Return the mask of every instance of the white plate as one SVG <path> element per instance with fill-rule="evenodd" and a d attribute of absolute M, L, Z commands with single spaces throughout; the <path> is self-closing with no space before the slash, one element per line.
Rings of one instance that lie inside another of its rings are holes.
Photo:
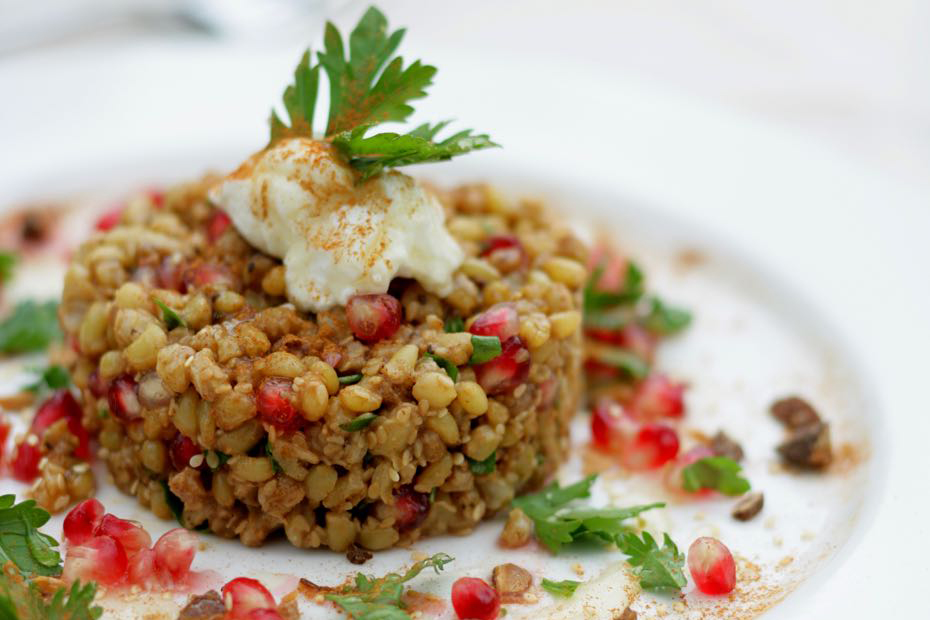
<path fill-rule="evenodd" d="M 746 555 L 762 554 L 764 562 L 795 557 L 777 583 L 804 582 L 799 590 L 770 612 L 771 617 L 864 616 L 886 609 L 874 594 L 918 585 L 927 574 L 925 525 L 919 514 L 927 508 L 926 486 L 906 475 L 923 469 L 919 459 L 928 428 L 917 370 L 927 343 L 928 286 L 917 266 L 930 264 L 920 235 L 928 229 L 928 212 L 920 209 L 921 189 L 890 185 L 787 136 L 617 80 L 609 84 L 580 68 L 511 63 L 438 51 L 429 55 L 443 71 L 428 111 L 456 110 L 469 125 L 489 131 L 508 148 L 435 168 L 421 168 L 419 174 L 482 177 L 524 188 L 539 188 L 538 179 L 547 179 L 543 193 L 572 197 L 562 203 L 610 220 L 642 255 L 663 293 L 693 305 L 700 317 L 688 336 L 666 349 L 664 363 L 693 382 L 690 423 L 709 431 L 715 415 L 729 428 L 747 415 L 761 420 L 758 430 L 746 426 L 750 479 L 785 503 L 772 501 L 765 515 L 776 515 L 776 529 L 766 530 L 762 521 L 734 528 L 720 503 L 707 508 L 707 525 L 720 525 L 725 540 L 745 541 Z M 39 58 L 0 67 L 0 83 L 11 86 L 3 117 L 0 191 L 7 202 L 88 188 L 188 176 L 211 164 L 229 166 L 262 140 L 261 120 L 281 89 L 292 59 L 288 56 L 154 48 L 78 58 Z M 870 436 L 871 458 L 852 475 L 823 482 L 773 476 L 767 466 L 777 433 L 761 409 L 772 395 L 796 389 L 808 393 L 838 420 L 838 433 L 851 442 Z M 280 546 L 251 551 L 211 539 L 224 553 L 204 552 L 203 561 L 305 574 L 341 575 L 352 569 L 342 560 L 323 553 L 301 554 Z M 490 524 L 472 538 L 423 542 L 418 550 L 451 550 L 459 557 L 449 575 L 476 570 L 487 562 L 498 525 Z M 709 264 L 690 273 L 675 272 L 669 259 L 683 243 L 706 248 Z M 684 545 L 702 529 L 675 511 L 669 511 L 667 525 Z M 380 554 L 366 570 L 393 568 L 410 559 L 407 551 Z M 547 576 L 567 568 L 537 555 L 524 563 L 546 561 Z M 164 529 L 126 501 L 124 511 Z M 605 554 L 584 559 L 590 577 Z M 808 506 L 804 500 L 822 492 L 830 501 Z M 104 501 L 122 502 L 111 489 Z M 606 616 L 612 603 L 605 601 L 598 607 Z M 63 108 L 60 92 L 72 94 Z M 782 510 L 789 528 L 781 531 Z"/>

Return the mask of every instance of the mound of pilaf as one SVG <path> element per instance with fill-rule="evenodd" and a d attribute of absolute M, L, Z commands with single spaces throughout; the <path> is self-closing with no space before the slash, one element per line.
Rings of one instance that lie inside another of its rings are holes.
<path fill-rule="evenodd" d="M 454 276 L 455 292 L 440 300 L 412 280 L 394 279 L 388 293 L 399 301 L 401 324 L 390 338 L 362 342 L 353 332 L 344 306 L 315 314 L 301 313 L 285 300 L 284 269 L 279 260 L 252 249 L 205 197 L 215 178 L 169 190 L 160 205 L 147 196 L 132 200 L 114 229 L 96 234 L 76 252 L 66 277 L 60 314 L 63 327 L 80 354 L 71 374 L 83 398 L 84 424 L 99 437 L 100 453 L 119 488 L 165 519 L 179 512 L 186 527 L 207 527 L 217 534 L 257 546 L 278 529 L 297 547 L 345 550 L 354 544 L 374 551 L 408 543 L 424 535 L 468 532 L 479 522 L 506 507 L 515 495 L 539 486 L 567 456 L 569 426 L 581 390 L 580 290 L 586 278 L 587 249 L 568 231 L 558 228 L 538 203 L 507 203 L 483 185 L 462 187 L 442 195 L 449 230 L 468 256 Z M 470 365 L 473 331 L 486 324 L 503 335 L 503 354 L 482 365 Z"/>

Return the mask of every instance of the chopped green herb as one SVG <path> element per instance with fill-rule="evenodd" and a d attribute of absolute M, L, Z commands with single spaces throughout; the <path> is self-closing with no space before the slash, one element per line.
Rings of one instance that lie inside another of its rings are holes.
<path fill-rule="evenodd" d="M 497 357 L 502 353 L 502 349 L 500 339 L 496 336 L 486 336 L 472 335 L 471 340 L 473 348 L 473 352 L 468 363 L 474 365 L 485 363 Z"/>
<path fill-rule="evenodd" d="M 152 301 L 159 307 L 162 312 L 163 318 L 167 328 L 171 330 L 177 327 L 186 327 L 186 324 L 182 317 L 174 310 L 162 301 L 156 298 Z"/>
<path fill-rule="evenodd" d="M 689 325 L 692 319 L 691 313 L 686 310 L 665 304 L 662 300 L 657 297 L 651 297 L 649 301 L 650 305 L 649 311 L 643 320 L 644 326 L 651 331 L 667 335 L 680 331 Z"/>
<path fill-rule="evenodd" d="M 626 532 L 617 536 L 616 543 L 619 549 L 628 556 L 628 561 L 639 577 L 641 587 L 646 590 L 657 591 L 679 591 L 687 582 L 683 569 L 685 557 L 679 550 L 668 534 L 664 534 L 663 547 L 659 548 L 653 537 L 647 532 L 643 532 L 641 541 L 634 532 Z"/>
<path fill-rule="evenodd" d="M 429 496 L 428 494 L 429 502 L 432 505 L 435 501 L 438 487 L 435 487 L 430 490 Z"/>
<path fill-rule="evenodd" d="M 104 407 L 99 410 L 97 415 L 99 419 L 105 419 L 109 418 L 109 412 L 107 408 Z"/>
<path fill-rule="evenodd" d="M 339 426 L 341 429 L 347 432 L 355 432 L 366 428 L 375 420 L 379 417 L 376 413 L 367 412 L 359 415 L 350 421 Z"/>
<path fill-rule="evenodd" d="M 12 276 L 13 269 L 17 260 L 16 255 L 10 252 L 0 251 L 0 284 L 1 284 L 10 280 Z"/>
<path fill-rule="evenodd" d="M 558 597 L 567 598 L 571 597 L 575 592 L 582 582 L 568 579 L 559 581 L 554 581 L 544 578 L 541 583 L 542 588 L 551 594 Z"/>
<path fill-rule="evenodd" d="M 29 385 L 25 389 L 34 393 L 40 393 L 49 390 L 56 390 L 66 388 L 70 385 L 70 376 L 66 369 L 58 365 L 53 365 L 37 371 L 38 379 L 35 383 Z"/>
<path fill-rule="evenodd" d="M 217 462 L 216 466 L 210 468 L 215 470 L 221 467 L 230 459 L 230 455 L 229 455 L 220 451 L 213 450 L 213 454 L 215 454 L 217 458 Z M 207 460 L 209 466 L 210 459 Z"/>
<path fill-rule="evenodd" d="M 163 488 L 166 502 L 172 514 L 181 526 L 187 528 L 183 518 L 184 505 L 182 500 L 172 492 L 167 482 L 163 480 L 161 484 Z"/>
<path fill-rule="evenodd" d="M 44 350 L 51 342 L 61 338 L 57 315 L 58 302 L 51 301 L 40 303 L 30 300 L 20 302 L 15 306 L 11 315 L 0 323 L 0 353 L 13 354 Z"/>
<path fill-rule="evenodd" d="M 430 352 L 428 352 L 424 355 L 433 359 L 446 373 L 452 380 L 453 382 L 457 381 L 459 373 L 458 368 L 450 361 L 440 356 Z"/>
<path fill-rule="evenodd" d="M 465 327 L 464 320 L 460 317 L 456 316 L 452 316 L 447 318 L 444 324 L 444 331 L 447 333 L 457 333 L 465 331 Z"/>
<path fill-rule="evenodd" d="M 330 90 L 330 106 L 325 134 L 349 164 L 361 171 L 363 180 L 378 174 L 385 168 L 442 160 L 473 150 L 496 146 L 486 135 L 472 135 L 470 130 L 461 131 L 443 140 L 436 140 L 436 134 L 449 123 L 425 124 L 405 134 L 387 132 L 365 136 L 371 128 L 385 122 L 403 122 L 413 113 L 412 100 L 424 97 L 436 71 L 435 67 L 415 61 L 404 68 L 403 59 L 393 55 L 405 34 L 403 29 L 389 33 L 386 17 L 377 9 L 370 7 L 349 35 L 347 56 L 342 36 L 332 23 L 326 24 L 323 51 L 317 54 L 318 64 L 314 65 L 310 49 L 305 52 L 294 73 L 294 82 L 286 88 L 282 99 L 290 122 L 288 127 L 273 110 L 271 117 L 271 142 L 294 136 L 314 137 L 312 123 L 318 94 L 320 66 L 327 73 Z"/>
<path fill-rule="evenodd" d="M 0 499 L 0 567 L 11 561 L 25 575 L 58 576 L 61 572 L 61 556 L 54 548 L 58 545 L 55 539 L 37 530 L 49 520 L 49 513 L 37 506 L 35 500 L 27 500 L 14 505 L 15 495 L 2 495 Z"/>
<path fill-rule="evenodd" d="M 360 373 L 355 374 L 347 375 L 338 377 L 339 383 L 343 385 L 351 385 L 359 382 L 364 376 Z"/>
<path fill-rule="evenodd" d="M 513 500 L 513 506 L 521 509 L 534 522 L 536 538 L 554 553 L 558 553 L 562 545 L 583 540 L 593 541 L 602 544 L 612 544 L 617 536 L 629 530 L 622 522 L 648 510 L 664 507 L 665 503 L 656 503 L 625 508 L 608 507 L 602 508 L 580 507 L 568 507 L 572 501 L 589 497 L 591 487 L 596 479 L 596 475 L 592 475 L 572 485 L 561 487 L 556 483 L 537 493 L 523 496 Z"/>
<path fill-rule="evenodd" d="M 468 462 L 470 471 L 476 475 L 486 475 L 492 473 L 496 470 L 496 450 L 483 460 L 479 461 L 466 457 Z"/>
<path fill-rule="evenodd" d="M 273 451 L 271 442 L 266 440 L 264 450 L 267 457 L 271 460 L 274 473 L 282 473 L 283 469 L 280 464 L 276 459 Z"/>
<path fill-rule="evenodd" d="M 740 464 L 728 457 L 722 456 L 704 457 L 682 469 L 682 486 L 686 491 L 693 492 L 705 489 L 711 489 L 730 496 L 742 495 L 751 489 L 749 481 L 739 475 L 742 470 Z"/>
<path fill-rule="evenodd" d="M 35 584 L 24 580 L 18 575 L 11 575 L 4 572 L 0 574 L 0 620 L 95 620 L 101 616 L 103 609 L 92 604 L 96 594 L 96 584 L 75 582 L 69 587 L 60 587 L 49 597 L 45 596 Z"/>
<path fill-rule="evenodd" d="M 426 568 L 433 568 L 437 574 L 454 558 L 442 552 L 416 563 L 403 574 L 391 573 L 379 578 L 357 572 L 354 584 L 343 586 L 333 593 L 328 594 L 324 597 L 338 606 L 347 614 L 356 620 L 410 620 L 410 615 L 405 611 L 404 594 L 404 584 L 414 578 Z"/>
<path fill-rule="evenodd" d="M 612 331 L 621 329 L 632 323 L 636 320 L 635 308 L 631 306 L 620 306 L 605 310 L 589 311 L 584 314 L 584 324 L 586 328 L 608 330 Z"/>
<path fill-rule="evenodd" d="M 633 304 L 641 298 L 644 292 L 644 275 L 641 269 L 633 262 L 629 261 L 627 265 L 627 271 L 621 288 L 615 291 L 604 291 L 598 288 L 603 272 L 603 266 L 595 267 L 583 291 L 583 308 L 586 315 L 624 304 Z"/>
<path fill-rule="evenodd" d="M 649 372 L 649 364 L 642 358 L 631 350 L 617 347 L 603 346 L 592 347 L 589 351 L 589 358 L 597 361 L 605 365 L 613 367 L 618 369 L 635 379 L 640 379 L 646 377 Z"/>

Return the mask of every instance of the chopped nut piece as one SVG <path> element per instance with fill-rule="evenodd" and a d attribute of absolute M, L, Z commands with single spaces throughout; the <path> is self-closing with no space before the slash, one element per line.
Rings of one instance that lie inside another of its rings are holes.
<path fill-rule="evenodd" d="M 727 457 L 738 462 L 743 459 L 744 453 L 741 445 L 732 439 L 722 431 L 718 431 L 716 435 L 711 440 L 709 446 L 715 455 Z"/>
<path fill-rule="evenodd" d="M 214 590 L 211 590 L 202 595 L 192 596 L 185 607 L 179 613 L 178 620 L 222 620 L 226 612 L 226 608 L 220 595 Z"/>
<path fill-rule="evenodd" d="M 373 557 L 372 553 L 353 544 L 351 544 L 346 551 L 346 556 L 349 562 L 353 564 L 362 565 Z"/>
<path fill-rule="evenodd" d="M 494 587 L 500 594 L 502 603 L 521 603 L 526 602 L 524 595 L 532 585 L 533 581 L 532 575 L 525 569 L 512 563 L 507 563 L 493 567 L 492 575 L 492 582 Z"/>
<path fill-rule="evenodd" d="M 820 422 L 821 418 L 814 408 L 806 401 L 798 397 L 792 396 L 775 401 L 770 408 L 771 413 L 775 418 L 789 429 L 793 430 L 816 422 Z"/>
<path fill-rule="evenodd" d="M 509 515 L 501 534 L 499 541 L 501 545 L 506 548 L 516 548 L 525 545 L 530 539 L 533 529 L 533 523 L 522 510 L 516 508 L 510 511 Z"/>
<path fill-rule="evenodd" d="M 638 614 L 628 607 L 615 619 L 618 620 L 637 620 Z"/>
<path fill-rule="evenodd" d="M 750 520 L 754 517 L 762 510 L 764 503 L 764 495 L 760 492 L 752 492 L 743 496 L 734 507 L 732 511 L 732 516 L 739 521 L 746 521 Z"/>
<path fill-rule="evenodd" d="M 823 468 L 832 461 L 832 451 L 828 423 L 816 422 L 794 430 L 786 441 L 779 445 L 777 449 L 783 460 L 789 464 L 801 467 L 816 469 Z"/>

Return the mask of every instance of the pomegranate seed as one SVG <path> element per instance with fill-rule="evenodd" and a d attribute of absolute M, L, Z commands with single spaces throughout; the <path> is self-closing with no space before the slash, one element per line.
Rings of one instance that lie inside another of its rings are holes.
<path fill-rule="evenodd" d="M 101 231 L 108 231 L 115 227 L 120 221 L 122 214 L 125 209 L 125 205 L 120 205 L 100 215 L 95 224 L 95 229 Z"/>
<path fill-rule="evenodd" d="M 430 506 L 428 495 L 414 491 L 412 487 L 406 486 L 394 491 L 394 497 L 395 503 L 394 507 L 396 527 L 400 530 L 405 530 L 413 528 L 421 524 L 426 517 Z"/>
<path fill-rule="evenodd" d="M 470 333 L 482 336 L 497 336 L 502 343 L 517 335 L 519 331 L 519 320 L 517 312 L 513 304 L 506 302 L 496 304 L 477 316 L 469 328 Z"/>
<path fill-rule="evenodd" d="M 247 620 L 283 620 L 282 616 L 278 613 L 276 609 L 254 609 L 245 616 Z"/>
<path fill-rule="evenodd" d="M 510 391 L 526 381 L 530 366 L 530 356 L 522 341 L 519 337 L 515 336 L 502 343 L 502 353 L 497 357 L 485 363 L 473 367 L 476 375 L 477 381 L 488 395 L 502 394 Z"/>
<path fill-rule="evenodd" d="M 200 447 L 189 438 L 181 434 L 177 434 L 171 443 L 169 452 L 172 464 L 176 470 L 182 470 L 187 467 L 190 467 L 190 461 L 194 456 L 202 454 Z"/>
<path fill-rule="evenodd" d="M 100 376 L 99 372 L 95 369 L 88 377 L 88 386 L 92 395 L 96 398 L 101 398 L 105 396 L 109 388 L 109 382 L 105 380 Z"/>
<path fill-rule="evenodd" d="M 137 383 L 131 375 L 123 374 L 112 381 L 107 396 L 108 404 L 112 414 L 124 421 L 130 421 L 141 417 L 141 406 L 138 399 L 137 390 Z"/>
<path fill-rule="evenodd" d="M 127 574 L 127 579 L 128 583 L 143 587 L 161 585 L 155 562 L 155 555 L 152 549 L 145 548 L 140 550 L 134 555 L 128 559 Z"/>
<path fill-rule="evenodd" d="M 64 562 L 62 579 L 69 583 L 78 580 L 85 581 L 95 581 L 104 585 L 111 585 L 120 581 L 126 572 L 128 564 L 126 553 L 118 542 L 107 536 L 95 536 L 79 545 L 69 547 Z"/>
<path fill-rule="evenodd" d="M 452 587 L 451 598 L 453 607 L 458 617 L 463 620 L 493 620 L 498 618 L 501 605 L 499 593 L 482 579 L 473 577 L 462 577 L 455 581 Z"/>
<path fill-rule="evenodd" d="M 229 227 L 231 223 L 230 217 L 223 211 L 216 209 L 213 213 L 207 223 L 207 235 L 208 239 L 211 243 L 215 243 Z"/>
<path fill-rule="evenodd" d="M 9 424 L 4 420 L 0 422 L 0 461 L 3 457 L 5 452 L 6 443 L 10 433 L 11 428 Z"/>
<path fill-rule="evenodd" d="M 638 385 L 633 395 L 630 406 L 634 413 L 643 419 L 652 420 L 667 417 L 681 418 L 684 413 L 683 393 L 685 388 L 683 384 L 674 382 L 664 375 L 656 374 L 646 378 Z"/>
<path fill-rule="evenodd" d="M 293 403 L 294 394 L 291 380 L 279 377 L 271 377 L 263 380 L 259 387 L 256 403 L 260 415 L 263 420 L 272 424 L 279 428 L 288 428 L 298 421 L 297 411 Z"/>
<path fill-rule="evenodd" d="M 35 444 L 29 442 L 28 439 L 20 443 L 16 448 L 11 464 L 11 473 L 13 478 L 22 482 L 31 482 L 37 478 L 39 473 L 38 463 L 43 457 L 37 441 Z"/>
<path fill-rule="evenodd" d="M 559 382 L 554 376 L 544 381 L 539 385 L 540 399 L 539 407 L 543 409 L 547 408 L 554 403 L 559 391 Z"/>
<path fill-rule="evenodd" d="M 393 336 L 399 327 L 402 320 L 402 311 L 400 303 L 395 297 L 387 294 L 366 294 L 351 297 L 346 306 L 346 314 L 349 326 L 356 338 L 364 342 L 376 342 Z"/>
<path fill-rule="evenodd" d="M 666 470 L 664 478 L 664 484 L 672 492 L 684 494 L 691 497 L 697 497 L 711 495 L 715 491 L 708 489 L 703 489 L 693 492 L 686 491 L 683 487 L 682 474 L 682 470 L 687 466 L 703 458 L 714 456 L 713 450 L 708 445 L 700 445 L 692 448 L 686 452 L 679 455 L 675 461 L 672 467 Z"/>
<path fill-rule="evenodd" d="M 160 287 L 166 289 L 186 293 L 187 287 L 183 279 L 183 269 L 176 259 L 170 256 L 166 256 L 158 266 L 156 272 L 156 279 Z"/>
<path fill-rule="evenodd" d="M 141 549 L 148 548 L 151 544 L 151 538 L 147 531 L 136 522 L 119 518 L 111 514 L 105 514 L 94 532 L 94 536 L 107 536 L 119 542 L 128 557 L 131 557 Z"/>
<path fill-rule="evenodd" d="M 587 379 L 592 381 L 605 380 L 613 380 L 621 377 L 621 369 L 594 359 L 586 359 L 583 364 L 585 373 Z"/>
<path fill-rule="evenodd" d="M 727 594 L 734 589 L 736 580 L 734 559 L 729 549 L 720 541 L 711 537 L 700 537 L 693 542 L 688 551 L 687 558 L 688 566 L 695 584 L 701 592 L 711 595 Z"/>
<path fill-rule="evenodd" d="M 527 257 L 526 253 L 522 244 L 515 235 L 503 235 L 493 235 L 487 239 L 484 250 L 482 251 L 481 256 L 487 258 L 490 262 L 503 271 L 507 272 L 515 270 L 526 263 Z"/>
<path fill-rule="evenodd" d="M 623 463 L 627 468 L 635 470 L 658 468 L 673 459 L 677 455 L 679 448 L 679 440 L 675 430 L 663 424 L 646 424 L 638 431 L 633 439 L 624 448 L 621 459 Z"/>
<path fill-rule="evenodd" d="M 63 535 L 67 543 L 71 545 L 79 545 L 91 538 L 104 517 L 105 509 L 101 502 L 92 498 L 80 502 L 68 512 L 63 523 Z"/>
<path fill-rule="evenodd" d="M 588 266 L 590 271 L 601 270 L 600 276 L 594 286 L 595 290 L 611 292 L 622 288 L 627 270 L 627 261 L 622 257 L 611 247 L 604 243 L 600 243 L 592 249 L 589 257 Z"/>
<path fill-rule="evenodd" d="M 177 528 L 170 530 L 160 537 L 153 547 L 157 567 L 170 576 L 176 581 L 184 577 L 188 573 L 197 549 L 197 537 L 189 531 L 183 528 Z"/>
<path fill-rule="evenodd" d="M 67 419 L 68 430 L 78 440 L 78 444 L 74 451 L 76 457 L 83 460 L 90 460 L 89 434 L 81 422 L 82 412 L 80 406 L 70 391 L 64 389 L 56 392 L 41 405 L 34 416 L 31 426 L 31 432 L 40 438 L 51 425 L 63 418 Z"/>
<path fill-rule="evenodd" d="M 596 447 L 607 452 L 618 453 L 622 452 L 628 436 L 633 433 L 634 427 L 631 419 L 621 405 L 610 399 L 603 399 L 597 403 L 592 413 L 591 428 L 593 442 Z"/>
<path fill-rule="evenodd" d="M 276 604 L 273 595 L 258 581 L 252 578 L 240 577 L 229 581 L 222 589 L 222 596 L 227 608 L 234 617 L 245 617 L 254 610 L 275 608 Z"/>
<path fill-rule="evenodd" d="M 212 288 L 216 289 L 221 288 L 234 288 L 235 283 L 235 279 L 230 269 L 226 265 L 215 263 L 201 263 L 189 267 L 183 271 L 182 278 L 183 290 Z"/>
<path fill-rule="evenodd" d="M 150 189 L 147 193 L 149 198 L 156 209 L 160 209 L 164 203 L 164 199 L 165 195 L 163 191 L 159 189 Z"/>

